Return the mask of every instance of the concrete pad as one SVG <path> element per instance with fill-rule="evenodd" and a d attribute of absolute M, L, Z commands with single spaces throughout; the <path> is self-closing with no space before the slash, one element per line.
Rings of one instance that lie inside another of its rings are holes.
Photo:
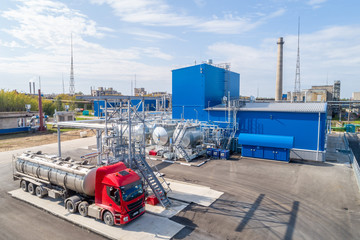
<path fill-rule="evenodd" d="M 146 212 L 168 218 L 170 218 L 174 216 L 184 209 L 184 208 L 190 204 L 182 202 L 175 200 L 171 200 L 172 205 L 168 208 L 167 209 L 163 207 L 162 206 L 160 203 L 155 206 L 148 204 L 145 206 Z"/>
<path fill-rule="evenodd" d="M 168 197 L 176 199 L 187 202 L 193 202 L 203 206 L 209 206 L 223 194 L 223 192 L 213 190 L 209 187 L 194 184 L 177 181 L 176 180 L 166 179 L 166 182 L 170 183 L 170 187 L 172 191 L 168 193 Z"/>
<path fill-rule="evenodd" d="M 71 214 L 65 209 L 61 200 L 56 200 L 49 198 L 39 198 L 26 192 L 24 192 L 20 189 L 9 192 L 13 197 L 29 203 L 66 220 L 74 223 L 89 230 L 111 239 L 137 239 L 141 240 L 148 239 L 169 239 L 171 238 L 185 226 L 183 226 L 166 218 L 145 213 L 144 215 L 124 226 L 109 226 L 102 222 L 93 218 L 84 217 L 79 214 Z"/>

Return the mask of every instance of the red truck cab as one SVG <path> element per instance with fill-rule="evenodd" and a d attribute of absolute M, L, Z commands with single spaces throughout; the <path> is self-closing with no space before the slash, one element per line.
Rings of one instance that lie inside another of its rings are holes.
<path fill-rule="evenodd" d="M 95 204 L 103 209 L 101 216 L 104 221 L 109 225 L 118 225 L 127 223 L 140 216 L 145 212 L 145 193 L 142 181 L 138 174 L 134 171 L 126 167 L 125 164 L 120 162 L 115 164 L 98 168 L 96 172 L 95 195 Z"/>

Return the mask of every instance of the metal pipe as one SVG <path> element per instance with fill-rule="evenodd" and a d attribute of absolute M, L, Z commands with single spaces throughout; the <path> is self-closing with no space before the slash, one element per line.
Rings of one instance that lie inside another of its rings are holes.
<path fill-rule="evenodd" d="M 228 91 L 228 120 L 230 125 L 231 121 L 231 117 L 230 119 L 231 114 L 230 105 L 230 91 Z"/>
<path fill-rule="evenodd" d="M 39 102 L 39 120 L 40 122 L 39 131 L 44 131 L 46 130 L 44 126 L 43 118 L 42 103 L 41 91 L 39 88 L 38 92 Z"/>
<path fill-rule="evenodd" d="M 128 140 L 129 144 L 128 149 L 128 156 L 129 160 L 128 158 L 129 163 L 128 164 L 129 168 L 132 168 L 132 158 L 131 149 L 132 151 L 131 144 L 131 114 L 130 110 L 131 110 L 130 106 L 131 102 L 129 98 L 128 103 L 128 127 L 129 131 L 127 132 L 129 132 L 128 137 L 129 139 Z"/>
<path fill-rule="evenodd" d="M 146 145 L 145 138 L 145 117 L 146 115 L 145 116 L 144 102 L 145 104 L 144 99 L 142 99 L 142 104 L 143 118 L 143 122 L 142 120 L 143 126 L 143 137 L 142 142 L 143 146 L 140 147 L 145 148 L 145 143 Z M 145 150 L 146 149 L 141 149 L 144 150 L 144 152 L 140 152 L 140 154 L 145 154 Z"/>
<path fill-rule="evenodd" d="M 318 160 L 319 150 L 320 135 L 320 124 L 321 114 L 319 111 L 318 116 L 318 132 L 317 145 L 317 149 L 316 160 Z"/>
<path fill-rule="evenodd" d="M 107 101 L 105 98 L 105 136 L 108 136 L 107 121 Z"/>
<path fill-rule="evenodd" d="M 349 101 L 349 105 L 348 116 L 348 124 L 350 121 L 351 107 L 351 105 Z"/>
<path fill-rule="evenodd" d="M 98 166 L 102 164 L 101 159 L 102 146 L 101 142 L 102 144 L 101 139 L 101 135 L 100 130 L 96 130 L 96 134 L 97 146 L 98 152 L 99 152 L 97 164 Z"/>
<path fill-rule="evenodd" d="M 61 138 L 60 134 L 61 136 L 60 126 L 57 126 L 57 134 L 58 148 L 58 156 L 61 157 Z"/>
<path fill-rule="evenodd" d="M 209 114 L 210 116 L 209 112 L 210 113 L 209 107 L 210 101 L 208 101 L 208 111 L 207 109 L 208 113 L 208 122 L 210 121 Z"/>

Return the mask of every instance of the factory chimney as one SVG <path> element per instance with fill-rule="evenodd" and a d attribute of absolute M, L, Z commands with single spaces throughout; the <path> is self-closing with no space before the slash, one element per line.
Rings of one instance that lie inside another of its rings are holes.
<path fill-rule="evenodd" d="M 280 101 L 282 100 L 283 74 L 283 46 L 284 42 L 282 37 L 280 37 L 277 43 L 278 45 L 278 54 L 277 67 L 276 84 L 275 101 Z"/>
<path fill-rule="evenodd" d="M 32 88 L 31 90 L 32 84 L 31 79 L 29 82 L 30 92 L 30 96 L 32 93 Z"/>

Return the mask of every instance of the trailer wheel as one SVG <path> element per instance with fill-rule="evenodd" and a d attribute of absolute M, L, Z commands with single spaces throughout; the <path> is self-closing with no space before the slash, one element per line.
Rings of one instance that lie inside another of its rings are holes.
<path fill-rule="evenodd" d="M 33 195 L 35 195 L 35 185 L 33 183 L 29 183 L 28 186 L 28 192 Z"/>
<path fill-rule="evenodd" d="M 103 219 L 106 224 L 110 226 L 113 226 L 114 224 L 114 218 L 111 212 L 107 211 L 104 213 Z"/>
<path fill-rule="evenodd" d="M 40 197 L 38 198 L 44 198 L 42 197 L 46 196 L 46 192 L 48 191 L 44 190 L 41 186 L 36 186 L 35 191 L 36 196 Z"/>
<path fill-rule="evenodd" d="M 81 215 L 85 217 L 88 216 L 88 206 L 89 206 L 88 202 L 84 201 L 80 203 L 78 207 L 78 210 L 80 214 Z"/>
<path fill-rule="evenodd" d="M 21 188 L 24 192 L 27 192 L 28 190 L 28 184 L 25 180 L 21 180 L 20 184 Z"/>
<path fill-rule="evenodd" d="M 66 207 L 69 213 L 76 213 L 76 207 L 74 203 L 70 200 L 69 199 L 66 203 Z"/>

